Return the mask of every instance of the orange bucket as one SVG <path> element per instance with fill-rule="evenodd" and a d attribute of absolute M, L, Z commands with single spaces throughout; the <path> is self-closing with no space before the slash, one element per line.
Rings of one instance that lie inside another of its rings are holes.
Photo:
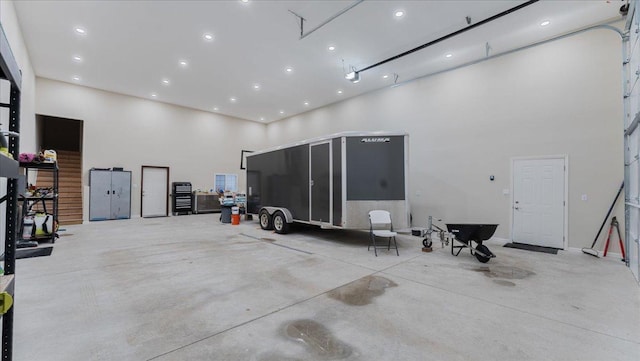
<path fill-rule="evenodd" d="M 231 224 L 234 225 L 239 225 L 240 223 L 240 215 L 238 214 L 232 214 L 231 217 Z"/>

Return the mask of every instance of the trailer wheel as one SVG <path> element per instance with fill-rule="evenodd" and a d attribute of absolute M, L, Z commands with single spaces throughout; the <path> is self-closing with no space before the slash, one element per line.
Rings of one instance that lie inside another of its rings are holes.
<path fill-rule="evenodd" d="M 432 246 L 432 242 L 428 237 L 424 239 L 422 243 L 424 247 L 429 248 Z"/>
<path fill-rule="evenodd" d="M 260 225 L 263 230 L 271 230 L 273 229 L 273 225 L 272 218 L 268 211 L 264 209 L 260 211 L 259 216 L 259 221 Z"/>
<path fill-rule="evenodd" d="M 483 263 L 487 263 L 490 259 L 490 257 L 486 257 L 476 252 L 474 252 L 475 257 L 477 258 L 479 262 Z M 478 245 L 476 248 L 476 250 L 486 254 L 491 254 L 490 250 L 484 245 Z"/>
<path fill-rule="evenodd" d="M 284 215 L 281 211 L 277 211 L 273 216 L 273 228 L 275 229 L 276 233 L 283 234 L 284 234 L 288 233 L 289 229 L 289 222 L 288 224 Z"/>

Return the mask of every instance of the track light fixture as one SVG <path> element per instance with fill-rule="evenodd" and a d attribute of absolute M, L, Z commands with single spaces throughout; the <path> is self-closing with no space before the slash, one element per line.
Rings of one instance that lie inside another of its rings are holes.
<path fill-rule="evenodd" d="M 359 72 L 355 71 L 353 71 L 351 72 L 346 74 L 345 77 L 345 78 L 353 83 L 357 83 L 360 81 L 360 77 Z"/>
<path fill-rule="evenodd" d="M 431 46 L 438 43 L 488 23 L 510 14 L 523 8 L 538 2 L 540 0 L 530 0 L 478 22 L 472 23 L 473 21 L 469 15 L 465 17 L 468 26 L 443 36 L 419 46 L 371 65 L 360 69 L 355 73 L 363 72 L 408 55 Z M 620 10 L 622 13 L 624 6 Z"/>

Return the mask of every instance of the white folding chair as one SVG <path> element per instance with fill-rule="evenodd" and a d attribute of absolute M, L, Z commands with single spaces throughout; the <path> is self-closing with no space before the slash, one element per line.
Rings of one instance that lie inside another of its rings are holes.
<path fill-rule="evenodd" d="M 397 233 L 393 231 L 393 226 L 390 213 L 384 210 L 373 210 L 369 212 L 370 230 L 370 242 L 368 248 L 369 251 L 372 246 L 374 248 L 374 252 L 377 258 L 377 249 L 385 248 L 389 251 L 391 248 L 391 241 L 393 240 L 394 247 L 398 256 L 399 256 L 396 239 L 395 237 Z M 376 241 L 376 237 L 387 238 L 387 246 L 379 245 Z"/>

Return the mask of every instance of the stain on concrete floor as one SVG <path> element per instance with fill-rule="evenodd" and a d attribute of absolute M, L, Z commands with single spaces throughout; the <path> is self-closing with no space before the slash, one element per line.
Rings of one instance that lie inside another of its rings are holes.
<path fill-rule="evenodd" d="M 439 267 L 458 269 L 463 269 L 476 272 L 481 273 L 490 278 L 505 279 L 524 279 L 537 274 L 534 272 L 520 267 L 501 265 L 479 266 L 465 263 L 461 263 L 456 266 L 447 264 L 437 265 Z M 506 286 L 512 286 L 504 282 L 493 281 L 499 284 Z"/>
<path fill-rule="evenodd" d="M 510 287 L 514 287 L 517 285 L 513 282 L 504 280 L 497 279 L 494 279 L 493 282 L 499 285 Z"/>
<path fill-rule="evenodd" d="M 285 333 L 287 337 L 305 345 L 308 351 L 313 354 L 329 360 L 343 359 L 348 357 L 352 354 L 352 350 L 350 346 L 335 337 L 327 327 L 313 320 L 304 319 L 289 322 L 285 327 Z M 261 361 L 266 361 L 271 359 L 261 359 Z"/>
<path fill-rule="evenodd" d="M 269 353 L 269 354 L 262 355 L 258 357 L 258 361 L 303 361 L 302 359 L 289 357 L 280 355 L 280 354 Z"/>
<path fill-rule="evenodd" d="M 335 289 L 327 293 L 328 296 L 349 305 L 357 306 L 361 306 L 370 304 L 374 298 L 379 296 L 385 293 L 386 288 L 393 287 L 397 287 L 396 283 L 386 278 L 379 276 L 367 276 L 346 285 Z"/>
<path fill-rule="evenodd" d="M 469 269 L 473 271 L 482 273 L 486 276 L 490 278 L 513 279 L 523 279 L 536 274 L 531 271 L 521 268 L 513 266 L 507 266 L 497 265 L 477 267 L 465 265 L 465 268 Z"/>

